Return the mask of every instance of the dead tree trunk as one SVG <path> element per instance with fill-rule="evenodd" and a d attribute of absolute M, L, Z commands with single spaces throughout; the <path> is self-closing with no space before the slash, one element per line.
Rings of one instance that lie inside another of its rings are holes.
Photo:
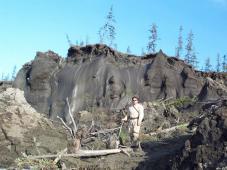
<path fill-rule="evenodd" d="M 84 157 L 101 156 L 106 155 L 119 153 L 121 152 L 125 153 L 132 152 L 132 149 L 130 148 L 124 148 L 122 149 L 115 149 L 99 150 L 79 150 L 75 153 L 69 154 L 62 154 L 61 157 Z M 33 159 L 50 158 L 54 158 L 59 156 L 59 154 L 55 154 L 51 155 L 47 155 L 31 156 L 27 156 L 28 159 Z"/>

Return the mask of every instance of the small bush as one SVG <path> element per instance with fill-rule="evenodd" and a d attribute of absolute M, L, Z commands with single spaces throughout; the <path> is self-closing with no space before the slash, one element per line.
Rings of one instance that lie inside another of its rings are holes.
<path fill-rule="evenodd" d="M 121 132 L 119 136 L 120 144 L 122 145 L 126 145 L 130 142 L 130 138 L 128 133 L 126 129 L 122 128 Z"/>
<path fill-rule="evenodd" d="M 33 160 L 25 158 L 17 158 L 15 162 L 16 162 L 16 164 L 17 168 L 22 169 L 58 169 L 58 166 L 55 164 L 54 164 L 53 160 L 45 159 L 35 159 Z"/>
<path fill-rule="evenodd" d="M 187 96 L 183 97 L 176 99 L 175 100 L 170 102 L 167 104 L 166 103 L 167 107 L 169 106 L 173 106 L 177 108 L 180 108 L 187 104 L 194 103 L 196 100 L 196 98 L 191 98 Z"/>

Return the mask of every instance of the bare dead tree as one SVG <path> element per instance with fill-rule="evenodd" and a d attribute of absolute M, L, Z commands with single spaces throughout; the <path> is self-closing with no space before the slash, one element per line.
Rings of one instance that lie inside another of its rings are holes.
<path fill-rule="evenodd" d="M 73 128 L 74 136 L 77 131 L 77 126 L 74 119 L 72 115 L 71 109 L 69 103 L 68 98 L 67 96 L 66 100 L 68 108 L 69 114 L 73 124 L 73 126 L 74 130 Z"/>

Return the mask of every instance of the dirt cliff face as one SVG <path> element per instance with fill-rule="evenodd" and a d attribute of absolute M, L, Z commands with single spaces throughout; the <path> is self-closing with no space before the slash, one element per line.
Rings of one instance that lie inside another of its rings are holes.
<path fill-rule="evenodd" d="M 174 158 L 172 169 L 214 169 L 219 167 L 221 169 L 227 166 L 226 156 L 227 152 L 227 142 L 226 144 L 227 138 L 227 100 L 222 100 L 215 103 L 204 105 L 204 110 L 200 113 L 202 114 L 200 118 L 196 118 L 195 122 L 199 124 L 195 134 L 188 140 L 186 141 L 184 146 L 179 154 Z"/>
<path fill-rule="evenodd" d="M 13 86 L 24 90 L 27 101 L 40 112 L 44 112 L 52 118 L 54 118 L 58 115 L 69 121 L 68 110 L 65 98 L 69 98 L 70 105 L 74 114 L 81 110 L 91 110 L 98 107 L 103 107 L 111 110 L 123 108 L 130 100 L 133 95 L 139 95 L 142 101 L 149 101 L 157 99 L 166 98 L 170 97 L 175 98 L 186 96 L 194 97 L 200 94 L 200 101 L 220 98 L 220 96 L 214 88 L 211 94 L 204 86 L 206 82 L 204 77 L 200 76 L 188 65 L 181 60 L 167 56 L 161 51 L 154 55 L 140 56 L 129 55 L 117 52 L 105 45 L 96 44 L 84 47 L 80 47 L 76 46 L 69 49 L 67 58 L 63 59 L 54 52 L 38 53 L 33 61 L 24 65 L 24 66 L 19 72 Z"/>
<path fill-rule="evenodd" d="M 22 156 L 23 153 L 28 155 L 33 154 L 33 155 L 42 154 L 53 153 L 61 149 L 66 147 L 66 136 L 65 131 L 60 124 L 58 126 L 54 125 L 51 121 L 38 112 L 28 104 L 24 97 L 24 93 L 18 89 L 8 87 L 3 89 L 0 85 L 0 156 L 0 168 L 9 167 L 15 163 L 15 159 Z"/>

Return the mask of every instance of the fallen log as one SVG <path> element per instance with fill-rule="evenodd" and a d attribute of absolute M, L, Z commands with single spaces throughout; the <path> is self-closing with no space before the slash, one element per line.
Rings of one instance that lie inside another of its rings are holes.
<path fill-rule="evenodd" d="M 57 164 L 57 163 L 61 158 L 63 154 L 67 153 L 67 148 L 65 148 L 65 149 L 58 153 L 57 156 L 53 162 L 55 163 L 53 164 Z"/>
<path fill-rule="evenodd" d="M 164 129 L 159 131 L 148 133 L 150 134 L 144 134 L 150 136 L 156 135 L 161 133 L 165 133 L 176 130 L 183 127 L 187 127 L 189 124 L 190 123 L 186 123 L 184 124 L 183 124 L 171 127 L 172 128 Z"/>
<path fill-rule="evenodd" d="M 132 152 L 132 149 L 130 148 L 124 148 L 120 149 L 115 149 L 99 150 L 79 150 L 75 153 L 69 154 L 63 154 L 62 153 L 61 158 L 64 157 L 74 157 L 76 158 L 81 157 L 85 157 L 102 156 L 112 154 L 120 153 L 121 152 L 125 153 Z M 26 158 L 31 160 L 35 159 L 48 158 L 55 158 L 59 156 L 59 154 L 51 154 L 49 155 L 45 155 L 31 156 L 27 156 Z"/>

